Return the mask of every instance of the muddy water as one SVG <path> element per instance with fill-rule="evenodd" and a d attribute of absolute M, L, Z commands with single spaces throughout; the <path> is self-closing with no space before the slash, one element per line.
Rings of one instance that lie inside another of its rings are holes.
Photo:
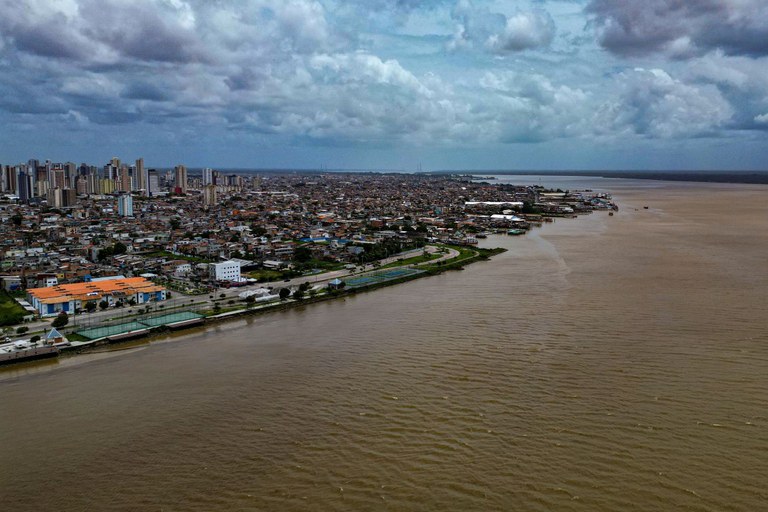
<path fill-rule="evenodd" d="M 613 217 L 600 213 L 547 225 L 524 237 L 492 237 L 484 243 L 509 249 L 507 253 L 465 269 L 341 300 L 225 324 L 127 350 L 0 372 L 0 494 L 3 510 L 296 510 L 754 511 L 768 509 L 768 299 L 768 187 L 610 182 L 623 209 Z"/>

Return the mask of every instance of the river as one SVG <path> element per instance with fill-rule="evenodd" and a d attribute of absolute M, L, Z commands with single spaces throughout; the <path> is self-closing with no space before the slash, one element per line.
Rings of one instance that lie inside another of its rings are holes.
<path fill-rule="evenodd" d="M 521 237 L 491 236 L 484 245 L 506 247 L 508 252 L 464 269 L 346 298 L 173 335 L 133 348 L 5 369 L 0 374 L 0 498 L 3 510 L 356 511 L 364 510 L 681 511 L 751 511 L 768 509 L 768 187 L 592 179 L 569 183 L 542 176 L 542 185 L 609 188 L 622 208 L 614 217 L 602 212 L 573 219 L 560 219 Z"/>

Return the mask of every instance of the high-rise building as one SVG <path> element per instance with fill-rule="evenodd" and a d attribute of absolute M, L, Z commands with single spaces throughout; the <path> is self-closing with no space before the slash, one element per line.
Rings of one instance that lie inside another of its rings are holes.
<path fill-rule="evenodd" d="M 49 183 L 49 189 L 56 188 L 60 188 L 62 189 L 67 187 L 66 172 L 64 169 L 57 168 L 52 170 L 52 179 Z"/>
<path fill-rule="evenodd" d="M 137 190 L 142 190 L 146 195 L 146 183 L 147 181 L 145 171 L 143 158 L 136 159 L 134 180 L 135 186 Z"/>
<path fill-rule="evenodd" d="M 203 205 L 207 208 L 213 206 L 217 203 L 217 193 L 216 186 L 212 184 L 209 184 L 203 187 L 202 195 Z"/>
<path fill-rule="evenodd" d="M 57 187 L 49 190 L 46 194 L 48 206 L 56 208 L 62 208 L 75 206 L 77 200 L 75 190 L 71 189 L 62 189 Z"/>
<path fill-rule="evenodd" d="M 23 166 L 17 167 L 17 191 L 17 195 L 21 203 L 28 203 L 33 196 L 34 190 L 34 185 L 33 178 Z"/>
<path fill-rule="evenodd" d="M 205 168 L 203 171 L 202 183 L 204 187 L 205 186 L 214 184 L 213 177 L 213 175 L 214 171 L 210 168 Z"/>
<path fill-rule="evenodd" d="M 153 169 L 149 169 L 147 172 L 147 187 L 146 196 L 154 196 L 158 194 L 159 190 L 159 178 L 157 170 Z"/>
<path fill-rule="evenodd" d="M 129 168 L 126 164 L 120 165 L 118 177 L 116 185 L 116 190 L 123 192 L 131 192 L 131 179 L 130 175 Z"/>
<path fill-rule="evenodd" d="M 187 170 L 186 166 L 182 165 L 176 165 L 174 172 L 174 192 L 178 194 L 187 194 Z"/>
<path fill-rule="evenodd" d="M 118 198 L 118 212 L 119 216 L 126 217 L 133 217 L 133 205 L 132 196 L 129 194 L 121 194 Z"/>

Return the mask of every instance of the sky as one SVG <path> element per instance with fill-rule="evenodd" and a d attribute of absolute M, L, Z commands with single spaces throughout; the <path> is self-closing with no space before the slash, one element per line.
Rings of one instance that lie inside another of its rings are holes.
<path fill-rule="evenodd" d="M 768 169 L 768 0 L 485 0 L 0 0 L 0 163 L 13 164 L 32 158 L 102 164 L 115 155 L 127 161 L 143 156 L 148 166 L 186 165 L 225 168 L 379 169 L 650 170 L 708 169 L 760 170 Z"/>

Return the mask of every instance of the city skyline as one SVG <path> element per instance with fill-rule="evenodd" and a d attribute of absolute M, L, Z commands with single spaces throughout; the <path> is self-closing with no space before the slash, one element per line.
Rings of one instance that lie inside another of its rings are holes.
<path fill-rule="evenodd" d="M 0 22 L 0 118 L 5 128 L 0 141 L 0 164 L 13 165 L 38 157 L 60 162 L 107 162 L 114 154 L 143 156 L 149 167 L 172 168 L 182 162 L 190 168 L 441 170 L 445 169 L 616 170 L 763 170 L 768 156 L 768 6 L 757 0 L 722 0 L 682 6 L 667 0 L 636 3 L 625 1 L 495 1 L 437 0 L 426 2 L 303 0 L 205 3 L 193 1 L 30 2 L 18 4 L 2 0 L 4 15 Z"/>

